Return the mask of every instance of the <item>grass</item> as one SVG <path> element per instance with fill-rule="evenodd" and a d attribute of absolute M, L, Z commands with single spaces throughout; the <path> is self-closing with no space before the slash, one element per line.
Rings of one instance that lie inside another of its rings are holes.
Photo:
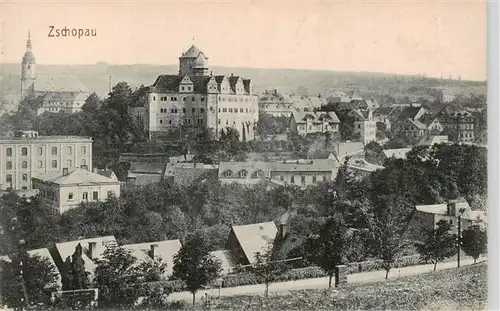
<path fill-rule="evenodd" d="M 245 296 L 223 297 L 214 309 L 221 310 L 257 310 L 261 311 L 270 310 L 487 310 L 487 263 L 481 263 L 456 269 L 446 270 L 393 280 L 361 285 L 349 285 L 344 288 L 328 290 L 303 290 L 280 294 L 270 295 L 268 299 L 258 296 Z"/>

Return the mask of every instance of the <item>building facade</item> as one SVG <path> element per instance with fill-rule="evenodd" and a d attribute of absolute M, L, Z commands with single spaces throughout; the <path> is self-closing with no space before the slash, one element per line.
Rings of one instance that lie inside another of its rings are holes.
<path fill-rule="evenodd" d="M 37 107 L 37 114 L 39 115 L 45 112 L 57 113 L 61 111 L 67 113 L 72 113 L 80 111 L 90 94 L 88 90 L 81 82 L 78 78 L 72 75 L 45 76 L 37 74 L 35 58 L 32 49 L 32 44 L 30 35 L 28 32 L 28 39 L 26 45 L 26 51 L 23 57 L 21 67 L 21 100 L 27 99 L 34 100 Z"/>
<path fill-rule="evenodd" d="M 259 101 L 259 112 L 265 114 L 275 117 L 289 117 L 295 109 L 294 107 L 294 103 L 291 96 L 286 93 L 280 92 L 276 89 L 272 90 L 267 90 L 260 96 Z"/>
<path fill-rule="evenodd" d="M 372 111 L 368 110 L 352 109 L 349 114 L 354 120 L 353 127 L 354 125 L 353 132 L 360 135 L 361 140 L 365 145 L 373 141 L 376 141 L 376 120 L 373 119 Z"/>
<path fill-rule="evenodd" d="M 448 135 L 450 141 L 462 143 L 470 143 L 474 142 L 475 138 L 474 132 L 476 121 L 476 117 L 466 110 L 461 107 L 452 105 L 449 105 L 438 112 L 435 118 L 439 121 L 441 127 L 442 127 L 444 134 Z"/>
<path fill-rule="evenodd" d="M 334 111 L 326 112 L 298 112 L 294 111 L 290 119 L 290 132 L 303 136 L 308 134 L 321 133 L 332 133 L 339 132 L 340 121 Z"/>
<path fill-rule="evenodd" d="M 31 183 L 31 179 L 38 176 L 49 173 L 62 173 L 64 168 L 81 168 L 92 169 L 92 139 L 89 137 L 67 136 L 38 136 L 37 131 L 20 131 L 15 133 L 15 137 L 0 137 L 0 187 L 4 190 L 8 188 L 15 190 L 25 190 L 32 189 Z"/>
<path fill-rule="evenodd" d="M 77 207 L 82 203 L 103 201 L 113 196 L 120 197 L 120 181 L 103 176 L 85 169 L 78 168 L 71 171 L 65 168 L 62 173 L 49 173 L 32 178 L 33 187 L 39 190 L 40 195 L 53 203 L 54 213 L 64 213 L 72 208 Z"/>
<path fill-rule="evenodd" d="M 143 106 L 129 108 L 129 113 L 134 117 L 142 121 L 149 132 L 164 132 L 180 126 L 188 127 L 197 126 L 204 126 L 212 129 L 219 135 L 223 129 L 230 127 L 238 130 L 240 141 L 254 140 L 254 125 L 258 120 L 259 109 L 258 104 L 258 96 L 254 95 L 251 80 L 231 74 L 230 76 L 207 74 L 208 70 L 207 63 L 208 58 L 196 46 L 192 47 L 179 58 L 179 73 L 175 75 L 160 75 L 154 83 L 149 87 L 147 103 Z"/>

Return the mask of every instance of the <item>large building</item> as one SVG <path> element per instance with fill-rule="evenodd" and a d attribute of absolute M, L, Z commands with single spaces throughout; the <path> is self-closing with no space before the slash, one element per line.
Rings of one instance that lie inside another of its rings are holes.
<path fill-rule="evenodd" d="M 354 124 L 353 133 L 359 133 L 361 140 L 365 145 L 373 141 L 376 141 L 376 120 L 373 119 L 373 114 L 371 110 L 352 109 L 349 114 L 354 120 Z"/>
<path fill-rule="evenodd" d="M 334 111 L 328 112 L 293 112 L 290 121 L 290 132 L 303 136 L 308 134 L 321 133 L 334 133 L 339 131 L 340 121 Z"/>
<path fill-rule="evenodd" d="M 448 135 L 450 141 L 465 143 L 473 143 L 475 139 L 475 133 L 474 129 L 476 121 L 476 117 L 462 107 L 455 105 L 448 105 L 437 113 L 433 122 L 434 124 L 437 120 L 445 134 Z"/>
<path fill-rule="evenodd" d="M 38 75 L 36 69 L 36 63 L 34 55 L 32 51 L 32 44 L 30 34 L 28 34 L 28 39 L 26 45 L 26 51 L 22 59 L 21 72 L 21 100 L 28 99 L 33 100 L 37 108 L 37 114 L 41 114 L 45 112 L 57 113 L 58 112 L 72 113 L 80 111 L 90 93 L 86 87 L 81 82 L 78 78 L 72 75 L 62 75 L 52 76 Z"/>
<path fill-rule="evenodd" d="M 230 127 L 237 130 L 241 141 L 254 140 L 254 125 L 258 120 L 258 96 L 253 94 L 253 90 L 251 80 L 231 74 L 230 76 L 208 74 L 207 58 L 203 52 L 193 45 L 179 59 L 179 73 L 175 75 L 160 75 L 148 90 L 148 100 L 144 106 L 130 108 L 128 113 L 141 120 L 150 134 L 154 132 L 164 132 L 179 126 L 205 126 L 212 129 L 219 135 L 223 129 Z"/>
<path fill-rule="evenodd" d="M 36 131 L 17 131 L 14 137 L 0 137 L 0 190 L 5 190 L 9 188 L 16 190 L 24 190 L 31 189 L 31 179 L 38 176 L 49 173 L 62 173 L 64 168 L 79 168 L 92 169 L 92 139 L 88 137 L 68 136 L 39 136 Z"/>

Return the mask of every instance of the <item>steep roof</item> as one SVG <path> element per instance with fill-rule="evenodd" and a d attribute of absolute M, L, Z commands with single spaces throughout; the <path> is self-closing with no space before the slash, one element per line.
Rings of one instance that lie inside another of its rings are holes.
<path fill-rule="evenodd" d="M 178 252 L 182 246 L 179 240 L 173 240 L 150 242 L 146 243 L 130 244 L 122 245 L 123 248 L 129 250 L 133 256 L 137 258 L 140 261 L 151 261 L 151 246 L 156 245 L 154 252 L 155 252 L 155 258 L 161 258 L 162 262 L 166 263 L 167 267 L 166 272 L 167 276 L 171 274 L 173 270 L 173 258 Z"/>
<path fill-rule="evenodd" d="M 406 155 L 410 150 L 411 152 L 411 148 L 400 148 L 396 149 L 389 149 L 383 150 L 384 154 L 387 158 L 395 157 L 397 159 L 406 159 Z"/>
<path fill-rule="evenodd" d="M 85 85 L 74 75 L 50 75 L 50 76 L 41 74 L 43 75 L 37 75 L 36 81 L 34 85 L 34 91 L 37 92 L 85 92 L 89 93 L 89 91 Z"/>
<path fill-rule="evenodd" d="M 228 250 L 220 250 L 216 251 L 213 251 L 209 253 L 214 256 L 216 258 L 221 261 L 222 274 L 227 274 L 231 272 L 232 272 L 232 268 L 236 266 L 237 264 L 235 263 L 230 251 Z"/>
<path fill-rule="evenodd" d="M 232 226 L 232 229 L 236 236 L 246 257 L 250 264 L 253 264 L 255 261 L 255 254 L 258 252 L 262 253 L 266 251 L 268 244 L 273 242 L 275 238 L 278 231 L 274 222 L 263 222 L 265 223 L 260 223 L 236 226 Z"/>
<path fill-rule="evenodd" d="M 276 104 L 293 104 L 293 102 L 291 96 L 287 93 L 281 92 L 277 90 L 268 90 L 262 94 L 259 98 L 259 102 L 271 103 Z"/>
<path fill-rule="evenodd" d="M 405 107 L 401 112 L 398 118 L 401 122 L 402 121 L 409 118 L 413 120 L 415 118 L 422 108 L 423 107 L 418 107 L 408 106 L 410 107 Z"/>
<path fill-rule="evenodd" d="M 157 79 L 153 84 L 153 86 L 159 94 L 160 93 L 174 93 L 178 92 L 178 87 L 183 78 L 183 76 L 177 75 L 160 75 Z"/>
<path fill-rule="evenodd" d="M 193 45 L 185 52 L 184 52 L 180 58 L 194 58 L 198 57 L 201 52 L 203 55 L 204 56 L 203 52 L 194 45 Z"/>
<path fill-rule="evenodd" d="M 310 112 L 296 111 L 292 111 L 292 115 L 294 118 L 296 123 L 305 123 L 307 119 L 312 119 L 314 123 L 315 122 L 320 122 L 327 121 L 330 123 L 340 123 L 340 121 L 336 114 L 333 111 L 329 112 Z"/>
<path fill-rule="evenodd" d="M 65 176 L 58 172 L 56 173 L 51 173 L 38 176 L 36 179 L 60 185 L 84 184 L 91 183 L 117 183 L 119 182 L 112 179 L 90 171 L 81 168 L 77 168 L 70 172 Z"/>

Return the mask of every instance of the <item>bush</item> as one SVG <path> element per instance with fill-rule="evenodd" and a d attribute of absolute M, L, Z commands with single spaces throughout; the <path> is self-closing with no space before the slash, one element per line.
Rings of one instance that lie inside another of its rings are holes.
<path fill-rule="evenodd" d="M 223 287 L 232 287 L 246 285 L 258 284 L 258 281 L 256 277 L 253 273 L 247 272 L 245 273 L 231 274 L 224 276 L 223 277 Z"/>

